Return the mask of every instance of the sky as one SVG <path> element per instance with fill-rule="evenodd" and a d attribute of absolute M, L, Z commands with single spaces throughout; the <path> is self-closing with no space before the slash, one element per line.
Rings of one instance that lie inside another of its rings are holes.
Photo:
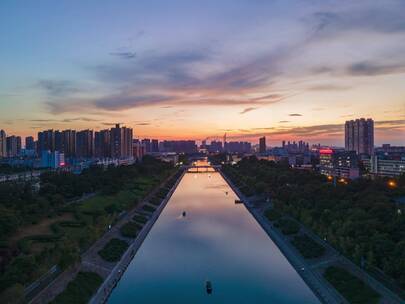
<path fill-rule="evenodd" d="M 281 0 L 125 1 L 73 0 L 0 0 L 0 127 L 8 133 L 22 136 L 33 135 L 44 129 L 105 129 L 118 122 L 133 128 L 135 136 L 141 138 L 215 140 L 227 133 L 227 139 L 257 141 L 259 136 L 266 136 L 269 145 L 277 145 L 283 140 L 306 140 L 310 142 L 341 146 L 344 142 L 343 126 L 345 121 L 362 117 L 375 119 L 375 142 L 405 145 L 405 0 L 354 1 L 306 0 L 297 1 Z"/>

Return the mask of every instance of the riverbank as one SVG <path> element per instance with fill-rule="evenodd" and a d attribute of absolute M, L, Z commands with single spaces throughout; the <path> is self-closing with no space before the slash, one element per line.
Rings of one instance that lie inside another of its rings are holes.
<path fill-rule="evenodd" d="M 402 300 L 387 288 L 356 265 L 338 252 L 330 245 L 319 237 L 309 229 L 300 223 L 290 218 L 298 224 L 302 232 L 324 247 L 329 253 L 320 259 L 310 260 L 305 259 L 292 244 L 290 239 L 286 236 L 265 217 L 263 208 L 258 208 L 245 196 L 239 190 L 227 176 L 220 171 L 223 177 L 242 200 L 249 211 L 255 218 L 283 253 L 303 279 L 319 298 L 323 303 L 349 303 L 324 277 L 323 274 L 326 268 L 330 266 L 337 266 L 360 278 L 380 295 L 380 303 L 401 304 Z"/>
<path fill-rule="evenodd" d="M 259 210 L 255 209 L 253 204 L 239 190 L 225 174 L 219 169 L 220 174 L 238 196 L 243 202 L 247 209 L 277 246 L 297 272 L 323 304 L 324 303 L 329 303 L 333 304 L 344 303 L 349 303 L 324 281 L 320 275 L 312 271 L 311 269 L 304 259 L 298 255 L 292 247 L 284 240 L 284 236 L 272 226 Z"/>
<path fill-rule="evenodd" d="M 120 264 L 120 262 L 108 262 L 102 259 L 98 253 L 112 238 L 117 238 L 125 240 L 131 247 L 143 234 L 143 229 L 140 231 L 138 237 L 134 239 L 123 237 L 119 229 L 125 224 L 131 221 L 139 212 L 143 212 L 142 210 L 143 206 L 148 205 L 150 200 L 172 179 L 179 173 L 178 171 L 171 175 L 145 197 L 142 201 L 138 203 L 136 207 L 126 213 L 100 238 L 85 252 L 81 256 L 81 261 L 74 267 L 62 273 L 49 285 L 36 296 L 30 303 L 35 304 L 44 303 L 48 303 L 53 300 L 56 296 L 65 290 L 66 286 L 75 278 L 80 271 L 85 272 L 94 272 L 101 276 L 105 281 L 114 270 L 116 264 Z M 154 214 L 159 213 L 157 209 L 156 212 L 150 215 L 149 221 L 142 227 L 145 228 L 153 221 Z M 129 251 L 128 249 L 122 258 L 127 257 Z M 174 185 L 167 195 L 171 194 Z M 181 179 L 177 178 L 176 183 Z"/>
<path fill-rule="evenodd" d="M 111 271 L 92 298 L 89 303 L 94 304 L 98 304 L 107 302 L 108 298 L 115 287 L 118 283 L 122 276 L 134 257 L 148 234 L 159 217 L 163 209 L 164 209 L 183 177 L 187 170 L 184 170 L 180 177 L 177 180 L 159 206 L 154 212 L 148 222 L 144 225 L 142 229 L 136 238 L 124 254 L 116 265 Z"/>

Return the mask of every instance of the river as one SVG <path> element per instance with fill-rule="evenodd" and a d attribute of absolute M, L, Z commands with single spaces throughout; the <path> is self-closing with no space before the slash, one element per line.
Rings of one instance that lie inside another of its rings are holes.
<path fill-rule="evenodd" d="M 153 227 L 146 238 L 109 299 L 109 303 L 268 303 L 319 303 L 319 301 L 276 246 L 248 211 L 243 204 L 235 204 L 236 195 L 218 172 L 209 173 L 186 173 Z M 206 281 L 212 282 L 212 293 L 208 294 L 206 288 Z"/>

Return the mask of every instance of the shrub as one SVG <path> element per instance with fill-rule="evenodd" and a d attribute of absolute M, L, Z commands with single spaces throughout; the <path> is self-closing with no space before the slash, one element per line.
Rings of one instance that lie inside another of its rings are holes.
<path fill-rule="evenodd" d="M 69 283 L 66 289 L 54 299 L 51 303 L 54 304 L 66 304 L 75 303 L 79 304 L 83 303 L 84 304 L 88 302 L 92 296 L 96 291 L 103 281 L 103 280 L 98 274 L 91 272 L 79 272 L 75 279 Z"/>
<path fill-rule="evenodd" d="M 139 227 L 135 222 L 129 222 L 125 224 L 120 228 L 121 235 L 125 237 L 135 238 L 137 235 Z"/>
<path fill-rule="evenodd" d="M 293 240 L 292 239 L 292 243 L 298 250 L 304 258 L 316 258 L 320 257 L 325 253 L 325 249 L 323 246 L 316 242 L 311 238 L 306 235 L 301 235 L 299 236 L 295 236 Z"/>
<path fill-rule="evenodd" d="M 344 269 L 339 267 L 331 266 L 325 270 L 324 276 L 350 303 L 363 304 L 370 304 L 379 302 L 380 295 L 368 286 L 362 281 Z"/>
<path fill-rule="evenodd" d="M 98 253 L 103 259 L 109 262 L 115 262 L 119 260 L 128 247 L 128 245 L 125 241 L 118 239 L 114 238 L 109 241 Z"/>
<path fill-rule="evenodd" d="M 138 214 L 134 216 L 133 219 L 133 220 L 142 224 L 145 224 L 148 220 L 145 216 L 141 215 L 138 215 Z"/>

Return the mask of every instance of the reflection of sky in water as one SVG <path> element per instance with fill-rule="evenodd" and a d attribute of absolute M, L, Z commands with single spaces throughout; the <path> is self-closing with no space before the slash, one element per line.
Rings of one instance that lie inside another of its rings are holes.
<path fill-rule="evenodd" d="M 110 303 L 162 303 L 163 301 L 171 303 L 319 303 L 316 298 L 273 243 L 242 204 L 234 204 L 236 196 L 218 173 L 202 174 L 191 174 L 186 174 L 171 199 L 147 237 L 137 254 L 110 298 Z M 205 289 L 205 280 L 213 281 L 213 295 L 207 295 Z M 186 217 L 181 216 L 183 211 L 186 211 Z"/>

